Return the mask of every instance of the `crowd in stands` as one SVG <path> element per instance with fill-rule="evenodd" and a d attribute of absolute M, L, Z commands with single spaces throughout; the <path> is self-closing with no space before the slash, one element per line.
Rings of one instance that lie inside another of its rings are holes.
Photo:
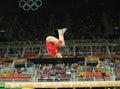
<path fill-rule="evenodd" d="M 88 65 L 81 65 L 80 62 L 64 64 L 65 63 L 57 63 L 52 64 L 47 61 L 46 63 L 41 64 L 41 62 L 37 61 L 37 62 L 38 66 L 34 69 L 36 69 L 35 75 L 32 71 L 31 76 L 24 76 L 24 74 L 19 73 L 21 70 L 17 71 L 17 72 L 12 70 L 12 74 L 9 67 L 13 65 L 11 64 L 8 68 L 8 63 L 6 66 L 5 63 L 5 62 L 6 59 L 10 61 L 6 61 L 7 62 L 11 61 L 13 62 L 15 58 L 20 58 L 18 57 L 27 58 L 33 58 L 34 61 L 36 57 L 36 55 L 38 59 L 44 57 L 45 55 L 46 51 L 42 51 L 46 49 L 43 46 L 42 49 L 35 46 L 35 47 L 30 47 L 31 43 L 32 45 L 35 45 L 31 42 L 24 44 L 26 47 L 27 48 L 9 48 L 1 49 L 1 52 L 3 56 L 1 56 L 1 61 L 3 61 L 0 66 L 1 70 L 0 77 L 1 80 L 4 80 L 10 77 L 10 80 L 12 80 L 16 78 L 19 79 L 19 78 L 23 80 L 23 77 L 25 80 L 25 77 L 27 81 L 92 81 L 98 81 L 115 80 L 119 81 L 120 79 L 120 61 L 119 52 L 120 46 L 118 45 L 114 46 L 116 45 L 111 46 L 107 48 L 106 46 L 94 46 L 92 47 L 92 51 L 91 53 L 91 49 L 89 45 L 88 46 L 82 45 L 84 46 L 79 46 L 79 42 L 84 42 L 88 43 L 88 41 L 84 40 L 76 40 L 75 42 L 71 40 L 71 46 L 70 44 L 65 48 L 59 51 L 61 51 L 64 55 L 62 56 L 75 57 L 73 58 L 81 57 L 85 57 L 88 55 L 94 56 L 94 55 L 99 57 L 100 62 L 98 62 L 98 65 L 92 65 L 94 64 Z M 20 44 L 13 43 L 17 46 L 18 45 L 22 45 Z M 77 46 L 74 46 L 75 48 L 74 50 L 73 46 L 74 43 Z M 93 39 L 91 42 L 96 43 Z M 93 55 L 90 54 L 92 53 L 93 51 Z M 102 44 L 105 42 L 101 42 Z M 12 43 L 12 47 L 14 47 Z M 110 55 L 108 54 L 110 51 Z M 26 73 L 28 74 L 28 70 Z M 19 55 L 20 53 L 21 55 L 21 56 Z M 40 55 L 43 54 L 45 54 L 44 55 Z M 3 59 L 5 58 L 5 59 L 4 61 Z M 26 71 L 22 72 L 24 73 Z M 50 60 L 52 61 L 51 58 Z M 70 43 L 69 41 L 68 43 Z M 114 44 L 114 42 L 112 43 Z M 74 53 L 75 51 L 75 55 Z M 118 54 L 118 58 L 117 56 Z M 66 61 L 68 61 L 67 59 Z M 17 70 L 16 68 L 15 70 Z M 17 53 L 19 54 L 16 54 Z M 29 62 L 28 63 L 29 65 Z"/>
<path fill-rule="evenodd" d="M 120 80 L 120 60 L 117 60 L 113 62 L 112 59 L 108 59 L 104 58 L 106 59 L 100 59 L 97 64 L 92 64 L 94 63 L 88 64 L 85 63 L 81 65 L 81 63 L 80 62 L 72 63 L 60 63 L 60 62 L 52 64 L 48 62 L 49 63 L 42 63 L 34 64 L 29 61 L 28 63 L 29 67 L 22 67 L 18 66 L 14 68 L 12 67 L 13 65 L 13 63 L 6 63 L 1 61 L 0 66 L 0 80 L 3 81 L 35 81 L 44 82 L 63 81 L 115 81 L 113 80 L 118 81 Z M 53 59 L 48 59 L 51 60 Z M 43 60 L 45 60 L 44 58 Z"/>
<path fill-rule="evenodd" d="M 28 69 L 24 67 L 20 67 L 20 68 L 13 67 L 13 63 L 5 62 L 0 61 L 0 80 L 3 81 L 28 81 L 32 78 L 32 74 L 31 69 Z"/>
<path fill-rule="evenodd" d="M 120 61 L 118 61 L 120 60 L 116 61 L 116 67 L 115 72 L 116 80 L 120 80 Z"/>
<path fill-rule="evenodd" d="M 120 58 L 118 55 L 118 58 L 115 54 L 119 55 L 119 48 L 120 50 L 119 46 L 109 46 L 110 54 L 109 56 L 106 50 L 109 50 L 105 47 L 107 46 L 93 46 L 92 49 L 93 53 L 98 54 L 96 55 L 91 55 L 91 50 L 90 46 L 77 46 L 77 43 L 75 43 L 75 49 L 73 49 L 73 46 L 67 45 L 69 46 L 63 49 L 65 50 L 60 50 L 61 52 L 66 53 L 68 53 L 62 56 L 75 57 L 73 58 L 82 57 L 86 57 L 87 55 L 96 56 L 98 56 L 99 60 L 99 62 L 97 62 L 97 66 L 95 63 L 95 65 L 91 64 L 92 65 L 86 65 L 84 62 L 82 66 L 80 62 L 72 63 L 66 63 L 68 64 L 62 63 L 57 63 L 52 64 L 47 61 L 46 63 L 42 63 L 38 61 L 37 60 L 37 64 L 34 65 L 39 65 L 36 68 L 32 67 L 32 70 L 33 68 L 35 72 L 31 72 L 30 76 L 24 76 L 24 73 L 29 74 L 29 72 L 27 71 L 24 71 L 20 69 L 17 71 L 15 71 L 19 69 L 15 68 L 12 69 L 15 57 L 16 58 L 33 58 L 34 61 L 36 57 L 36 55 L 38 59 L 44 57 L 45 55 L 41 55 L 42 51 L 44 53 L 46 53 L 42 50 L 44 49 L 42 46 L 42 49 L 36 47 L 30 48 L 29 47 L 28 43 L 25 49 L 24 47 L 19 49 L 19 48 L 1 49 L 2 55 L 0 59 L 1 59 L 0 68 L 0 79 L 3 80 L 8 78 L 8 80 L 10 76 L 11 79 L 10 80 L 12 80 L 16 78 L 19 79 L 19 78 L 23 79 L 27 78 L 27 81 L 92 81 L 98 81 L 115 80 L 119 81 L 120 79 Z M 21 56 L 18 56 L 19 55 L 17 54 L 13 54 L 15 53 L 13 52 L 21 54 Z M 30 62 L 27 63 L 30 67 L 31 63 L 28 63 Z M 12 64 L 5 64 L 9 62 Z M 8 51 L 8 54 L 6 54 L 6 51 Z M 32 46 L 34 45 L 31 42 Z M 18 46 L 15 43 L 16 47 Z M 112 55 L 112 54 L 114 54 L 113 58 Z M 37 56 L 40 54 L 41 56 Z M 8 61 L 4 61 L 7 59 Z M 66 58 L 66 62 L 68 61 Z M 52 59 L 48 59 L 51 60 L 52 62 Z M 73 42 L 72 45 L 74 42 L 73 40 Z M 75 51 L 75 56 L 74 54 Z M 107 56 L 104 55 L 106 55 L 107 53 Z M 28 45 L 28 49 L 27 47 Z M 5 54 L 4 52 L 5 50 Z M 3 60 L 4 58 L 5 60 Z M 26 70 L 26 68 L 24 69 Z M 87 53 L 88 51 L 88 54 Z M 86 60 L 85 61 L 86 63 Z M 33 65 L 35 64 L 32 64 Z"/>
<path fill-rule="evenodd" d="M 91 64 L 92 65 L 80 65 L 79 63 L 63 64 L 65 63 L 49 64 L 50 63 L 46 64 L 40 64 L 39 67 L 37 74 L 38 72 L 38 81 L 92 81 L 90 80 L 95 81 L 102 81 L 111 80 L 109 81 L 114 80 L 119 80 L 120 76 L 120 72 L 119 68 L 120 69 L 119 65 L 120 64 L 116 65 L 118 67 L 115 67 L 115 64 L 109 60 L 105 59 L 104 62 L 102 59 L 99 64 L 95 65 Z"/>

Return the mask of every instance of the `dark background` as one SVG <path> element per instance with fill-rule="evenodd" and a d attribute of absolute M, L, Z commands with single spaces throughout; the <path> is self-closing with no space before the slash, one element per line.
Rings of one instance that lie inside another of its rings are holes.
<path fill-rule="evenodd" d="M 104 11 L 109 10 L 114 10 L 112 11 L 120 10 L 120 5 L 119 7 L 120 1 L 118 0 L 42 0 L 42 4 L 43 3 L 41 7 L 36 11 L 33 13 L 37 12 L 35 13 L 48 12 L 68 12 L 81 11 L 88 10 L 92 10 L 96 9 Z M 0 11 L 1 15 L 3 13 L 19 13 L 19 14 L 23 12 L 24 12 L 19 6 L 19 1 L 21 0 L 0 0 Z"/>
<path fill-rule="evenodd" d="M 67 33 L 65 34 L 65 38 L 69 40 L 70 39 L 118 39 L 120 38 L 120 34 L 119 36 L 120 31 L 119 26 L 120 28 L 120 0 L 42 0 L 42 6 L 37 9 L 38 10 L 32 11 L 34 10 L 25 11 L 21 8 L 19 6 L 19 1 L 21 0 L 0 0 L 0 41 L 13 41 L 32 40 L 45 40 L 46 36 L 49 35 L 54 34 L 54 33 L 58 28 L 67 27 L 68 29 Z"/>

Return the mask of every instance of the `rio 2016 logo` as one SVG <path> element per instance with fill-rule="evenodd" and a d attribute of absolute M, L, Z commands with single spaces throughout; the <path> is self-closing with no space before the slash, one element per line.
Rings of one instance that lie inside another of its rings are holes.
<path fill-rule="evenodd" d="M 19 7 L 21 7 L 24 11 L 28 11 L 33 10 L 34 11 L 38 9 L 38 8 L 42 6 L 42 0 L 20 0 L 19 3 Z"/>

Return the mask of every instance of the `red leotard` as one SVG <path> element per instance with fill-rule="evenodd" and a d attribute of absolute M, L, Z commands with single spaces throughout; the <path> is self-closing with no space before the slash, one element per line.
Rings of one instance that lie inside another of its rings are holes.
<path fill-rule="evenodd" d="M 56 54 L 57 54 L 59 49 L 59 45 L 62 41 L 59 40 L 58 42 L 54 43 L 48 42 L 46 39 L 46 46 L 48 53 L 52 56 L 56 56 Z"/>

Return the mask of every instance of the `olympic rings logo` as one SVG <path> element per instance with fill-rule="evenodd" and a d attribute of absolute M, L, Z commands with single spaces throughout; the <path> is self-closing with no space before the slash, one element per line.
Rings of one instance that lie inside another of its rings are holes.
<path fill-rule="evenodd" d="M 19 5 L 23 10 L 27 11 L 31 10 L 35 11 L 36 10 L 40 7 L 42 6 L 42 0 L 21 0 L 20 2 L 19 0 Z"/>

